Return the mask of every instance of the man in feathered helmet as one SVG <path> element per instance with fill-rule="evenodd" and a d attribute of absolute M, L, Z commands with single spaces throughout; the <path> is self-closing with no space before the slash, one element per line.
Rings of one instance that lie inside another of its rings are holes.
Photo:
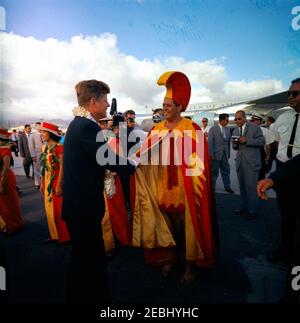
<path fill-rule="evenodd" d="M 194 280 L 197 266 L 204 267 L 212 267 L 215 263 L 218 246 L 217 225 L 214 196 L 212 190 L 209 159 L 207 143 L 199 126 L 191 120 L 182 117 L 181 113 L 187 108 L 191 93 L 190 81 L 184 73 L 176 71 L 170 71 L 160 76 L 157 83 L 166 86 L 167 90 L 163 103 L 163 112 L 164 120 L 154 126 L 140 150 L 139 154 L 141 163 L 135 175 L 135 199 L 132 218 L 132 245 L 146 248 L 146 263 L 162 266 L 162 275 L 167 276 L 174 265 L 178 262 L 180 251 L 184 251 L 186 263 L 186 267 L 181 279 L 182 283 L 189 284 Z"/>

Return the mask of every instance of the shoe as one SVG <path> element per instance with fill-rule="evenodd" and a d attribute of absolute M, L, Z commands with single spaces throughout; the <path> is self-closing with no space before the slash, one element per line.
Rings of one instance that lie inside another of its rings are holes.
<path fill-rule="evenodd" d="M 225 189 L 225 191 L 232 194 L 235 192 L 230 188 Z"/>
<path fill-rule="evenodd" d="M 257 214 L 253 213 L 245 213 L 241 214 L 241 217 L 246 220 L 254 220 L 257 216 Z"/>
<path fill-rule="evenodd" d="M 233 211 L 235 212 L 233 213 L 238 214 L 243 214 L 249 212 L 245 209 L 237 209 Z"/>

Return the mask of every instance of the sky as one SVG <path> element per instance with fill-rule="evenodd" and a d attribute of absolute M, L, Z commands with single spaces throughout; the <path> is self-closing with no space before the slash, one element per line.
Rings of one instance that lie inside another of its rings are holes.
<path fill-rule="evenodd" d="M 127 0 L 0 0 L 0 6 L 6 10 L 5 29 L 0 35 L 1 47 L 1 58 L 0 80 L 2 117 L 6 120 L 71 119 L 73 108 L 77 105 L 74 88 L 75 84 L 84 79 L 97 79 L 106 82 L 111 88 L 110 99 L 116 96 L 120 112 L 130 108 L 140 113 L 150 112 L 152 108 L 161 106 L 165 88 L 157 86 L 156 81 L 163 72 L 170 70 L 180 70 L 188 76 L 192 85 L 191 103 L 219 101 L 239 101 L 258 98 L 288 89 L 291 80 L 300 76 L 300 0 Z"/>

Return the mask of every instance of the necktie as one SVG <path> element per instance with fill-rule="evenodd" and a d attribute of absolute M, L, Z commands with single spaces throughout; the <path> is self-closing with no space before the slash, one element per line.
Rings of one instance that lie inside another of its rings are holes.
<path fill-rule="evenodd" d="M 296 113 L 295 118 L 295 120 L 292 131 L 288 146 L 287 151 L 287 156 L 288 158 L 292 158 L 292 153 L 293 145 L 295 137 L 298 121 L 299 115 L 299 114 L 300 113 Z"/>
<path fill-rule="evenodd" d="M 242 138 L 243 134 L 243 130 L 241 126 L 240 128 L 240 135 Z"/>

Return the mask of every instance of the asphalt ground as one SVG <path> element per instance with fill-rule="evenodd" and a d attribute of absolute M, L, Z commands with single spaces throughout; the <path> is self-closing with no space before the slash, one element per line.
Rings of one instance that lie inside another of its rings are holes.
<path fill-rule="evenodd" d="M 238 205 L 239 195 L 224 193 L 216 193 L 221 248 L 216 266 L 212 269 L 199 269 L 196 281 L 192 285 L 186 286 L 181 284 L 180 280 L 184 267 L 183 261 L 172 271 L 169 277 L 163 277 L 159 268 L 152 267 L 145 265 L 143 250 L 118 246 L 114 256 L 108 259 L 107 263 L 109 275 L 109 280 L 112 297 L 115 303 L 274 303 L 280 302 L 285 293 L 287 266 L 283 264 L 274 265 L 266 262 L 266 255 L 278 245 L 280 238 L 280 219 L 276 199 L 271 198 L 261 203 L 261 214 L 255 220 L 246 220 L 232 212 Z M 18 175 L 17 182 L 23 193 L 20 198 L 21 205 L 25 221 L 24 229 L 20 232 L 11 236 L 0 234 L 6 248 L 7 260 L 7 281 L 9 301 L 13 303 L 64 303 L 64 280 L 70 253 L 70 245 L 43 244 L 43 241 L 49 236 L 40 192 L 35 189 L 31 179 Z"/>

